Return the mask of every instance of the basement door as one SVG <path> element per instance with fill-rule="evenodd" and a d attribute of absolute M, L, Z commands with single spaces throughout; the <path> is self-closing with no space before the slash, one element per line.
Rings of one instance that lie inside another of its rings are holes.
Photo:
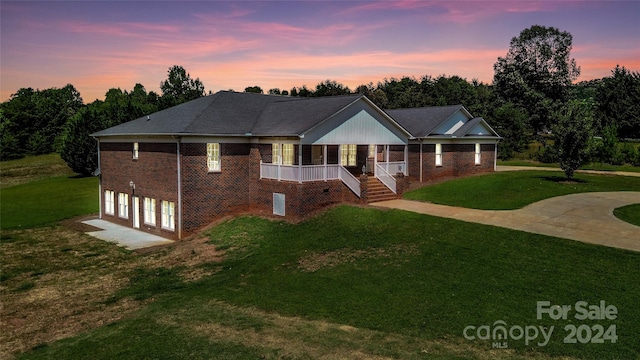
<path fill-rule="evenodd" d="M 133 201 L 133 227 L 136 228 L 140 228 L 140 213 L 139 209 L 140 205 L 139 198 L 138 196 L 134 196 L 132 197 Z"/>

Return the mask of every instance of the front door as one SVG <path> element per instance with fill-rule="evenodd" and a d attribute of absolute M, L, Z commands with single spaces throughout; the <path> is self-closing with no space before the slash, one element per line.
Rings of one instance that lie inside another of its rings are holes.
<path fill-rule="evenodd" d="M 140 205 L 139 201 L 139 197 L 135 196 L 133 196 L 133 227 L 136 228 L 140 228 L 140 213 L 139 209 Z"/>

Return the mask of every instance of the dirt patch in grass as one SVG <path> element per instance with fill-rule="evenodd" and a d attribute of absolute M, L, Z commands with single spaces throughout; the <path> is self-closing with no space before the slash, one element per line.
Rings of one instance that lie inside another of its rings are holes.
<path fill-rule="evenodd" d="M 115 293 L 128 286 L 135 268 L 177 268 L 183 281 L 193 281 L 212 274 L 216 271 L 215 266 L 200 266 L 221 261 L 223 254 L 201 237 L 175 243 L 171 246 L 146 249 L 139 251 L 128 251 L 85 234 L 89 230 L 75 219 L 63 222 L 60 226 L 25 230 L 3 231 L 0 246 L 0 298 L 0 358 L 8 359 L 33 347 L 76 335 L 80 333 L 127 317 L 154 298 L 137 301 L 128 296 L 111 302 Z"/>
<path fill-rule="evenodd" d="M 458 337 L 449 337 L 432 340 L 406 335 L 378 331 L 318 320 L 313 320 L 276 314 L 253 308 L 238 307 L 219 301 L 211 301 L 206 308 L 217 314 L 225 314 L 225 318 L 218 321 L 205 321 L 193 320 L 190 316 L 179 313 L 167 314 L 157 319 L 158 323 L 184 329 L 185 333 L 195 333 L 209 338 L 213 341 L 223 341 L 249 347 L 259 349 L 264 353 L 263 358 L 294 359 L 419 359 L 434 357 L 471 358 L 478 359 L 549 359 L 553 357 L 533 352 L 521 355 L 510 349 L 490 349 Z M 252 327 L 245 324 L 257 324 Z"/>
<path fill-rule="evenodd" d="M 395 261 L 409 261 L 407 256 L 416 256 L 419 252 L 417 246 L 404 244 L 383 248 L 349 249 L 350 248 L 326 252 L 316 253 L 311 254 L 300 259 L 297 263 L 300 270 L 306 272 L 314 272 L 326 268 L 332 268 L 343 264 L 352 263 L 366 259 L 379 258 L 384 258 L 390 260 L 389 264 Z"/>

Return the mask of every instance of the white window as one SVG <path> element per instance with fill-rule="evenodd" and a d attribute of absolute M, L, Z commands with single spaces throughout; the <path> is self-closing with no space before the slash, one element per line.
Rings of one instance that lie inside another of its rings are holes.
<path fill-rule="evenodd" d="M 350 144 L 346 145 L 341 145 L 340 149 L 341 157 L 341 165 L 344 166 L 356 166 L 356 162 L 357 146 L 354 144 Z"/>
<path fill-rule="evenodd" d="M 293 165 L 294 163 L 294 144 L 282 144 L 282 164 L 285 165 Z"/>
<path fill-rule="evenodd" d="M 220 143 L 207 143 L 207 162 L 209 171 L 221 171 L 220 160 Z"/>
<path fill-rule="evenodd" d="M 285 194 L 277 193 L 273 193 L 273 213 L 274 215 L 285 216 Z"/>
<path fill-rule="evenodd" d="M 175 230 L 175 209 L 174 202 L 162 201 L 162 227 L 166 229 Z"/>
<path fill-rule="evenodd" d="M 119 208 L 119 216 L 123 218 L 128 218 L 128 210 L 129 206 L 128 201 L 128 194 L 124 193 L 119 193 L 119 198 L 118 202 Z"/>
<path fill-rule="evenodd" d="M 442 144 L 436 144 L 435 147 L 435 165 L 438 166 L 442 166 Z"/>
<path fill-rule="evenodd" d="M 481 163 L 481 148 L 479 143 L 476 143 L 475 146 L 475 163 L 476 165 L 480 165 Z"/>
<path fill-rule="evenodd" d="M 145 224 L 154 225 L 156 224 L 156 217 L 155 213 L 156 203 L 155 199 L 151 198 L 146 198 L 145 196 L 144 201 L 144 222 Z"/>
<path fill-rule="evenodd" d="M 105 190 L 104 203 L 105 201 L 105 214 L 115 215 L 115 208 L 114 204 L 115 200 L 114 191 L 109 190 Z"/>
<path fill-rule="evenodd" d="M 133 145 L 133 159 L 138 159 L 139 153 L 139 146 L 138 142 L 134 142 Z"/>
<path fill-rule="evenodd" d="M 272 146 L 272 163 L 275 164 L 280 164 L 280 144 L 276 143 L 273 143 Z"/>
<path fill-rule="evenodd" d="M 368 157 L 370 158 L 374 158 L 376 153 L 376 145 L 370 144 L 368 150 Z"/>

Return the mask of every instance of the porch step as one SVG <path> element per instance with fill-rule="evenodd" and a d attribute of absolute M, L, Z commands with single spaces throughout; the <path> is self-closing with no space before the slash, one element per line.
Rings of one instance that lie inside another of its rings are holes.
<path fill-rule="evenodd" d="M 379 180 L 372 176 L 368 178 L 368 202 L 371 203 L 381 201 L 392 200 L 397 199 L 397 195 L 388 188 Z"/>

